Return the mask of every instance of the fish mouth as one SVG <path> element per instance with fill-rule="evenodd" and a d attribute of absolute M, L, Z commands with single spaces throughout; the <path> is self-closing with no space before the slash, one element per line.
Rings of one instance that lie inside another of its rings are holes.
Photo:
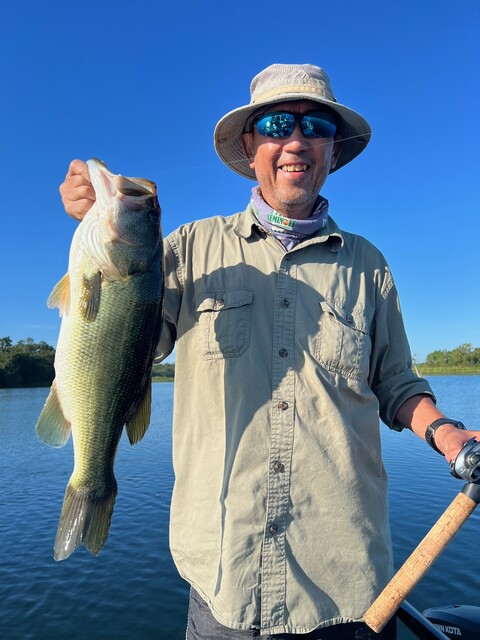
<path fill-rule="evenodd" d="M 93 158 L 87 161 L 93 186 L 97 194 L 105 192 L 111 197 L 121 199 L 157 195 L 157 188 L 155 183 L 144 178 L 128 177 L 112 173 L 102 161 L 96 158 Z"/>
<path fill-rule="evenodd" d="M 82 233 L 86 245 L 96 247 L 94 254 L 98 257 L 97 263 L 102 270 L 107 265 L 110 272 L 116 277 L 118 271 L 103 246 L 105 244 L 113 245 L 120 244 L 136 248 L 143 246 L 143 241 L 134 237 L 119 226 L 116 212 L 117 206 L 122 210 L 128 209 L 132 213 L 158 210 L 157 188 L 155 183 L 144 178 L 128 177 L 111 172 L 102 160 L 95 158 L 87 160 L 91 180 L 96 194 L 98 206 L 97 211 L 111 212 L 103 218 L 105 223 L 104 230 L 105 236 L 101 239 L 96 237 L 97 227 L 94 219 L 90 220 L 84 219 L 84 228 Z"/>
<path fill-rule="evenodd" d="M 138 197 L 156 195 L 156 184 L 150 181 L 142 178 L 130 178 L 120 175 L 116 175 L 114 178 L 114 183 L 117 190 L 121 196 L 134 197 Z"/>

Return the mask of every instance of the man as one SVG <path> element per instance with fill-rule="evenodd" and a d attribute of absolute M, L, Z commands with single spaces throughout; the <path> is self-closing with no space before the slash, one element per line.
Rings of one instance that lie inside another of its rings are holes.
<path fill-rule="evenodd" d="M 327 177 L 362 152 L 370 138 L 370 127 L 363 117 L 335 100 L 325 71 L 313 65 L 271 65 L 253 79 L 251 103 L 225 115 L 215 129 L 215 147 L 221 159 L 236 172 L 259 182 L 246 211 L 226 218 L 216 217 L 182 226 L 165 240 L 166 282 L 164 328 L 157 352 L 164 359 L 177 344 L 173 455 L 176 477 L 171 514 L 171 550 L 180 574 L 192 585 L 187 640 L 265 637 L 342 638 L 369 637 L 361 618 L 393 573 L 385 471 L 380 457 L 379 415 L 392 429 L 410 428 L 451 460 L 470 437 L 479 435 L 439 412 L 428 383 L 414 375 L 394 283 L 382 254 L 364 239 L 339 229 L 328 213 L 328 203 L 319 193 Z M 80 219 L 95 199 L 85 164 L 74 160 L 60 190 L 67 213 Z M 390 624 L 381 637 L 395 638 L 395 631 Z"/>

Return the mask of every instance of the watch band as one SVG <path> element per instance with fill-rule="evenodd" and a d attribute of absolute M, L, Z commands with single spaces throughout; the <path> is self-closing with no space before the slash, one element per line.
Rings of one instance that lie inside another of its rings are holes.
<path fill-rule="evenodd" d="M 425 439 L 428 444 L 436 451 L 442 455 L 444 455 L 438 448 L 435 443 L 435 439 L 434 436 L 436 429 L 443 425 L 448 424 L 453 426 L 458 429 L 466 430 L 465 426 L 462 422 L 454 420 L 447 418 L 439 418 L 427 426 L 425 433 Z"/>

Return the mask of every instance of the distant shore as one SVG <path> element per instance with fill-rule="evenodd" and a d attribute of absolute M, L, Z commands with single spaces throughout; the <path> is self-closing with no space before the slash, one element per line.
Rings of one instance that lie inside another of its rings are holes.
<path fill-rule="evenodd" d="M 54 365 L 55 349 L 44 341 L 36 342 L 29 337 L 14 344 L 10 336 L 0 338 L 0 388 L 17 388 L 46 387 L 50 386 L 55 376 Z M 438 350 L 428 354 L 423 363 L 418 362 L 413 355 L 413 371 L 420 376 L 470 376 L 480 375 L 480 347 L 473 347 L 471 343 L 465 343 L 452 350 Z M 162 363 L 152 365 L 152 382 L 173 382 L 175 373 L 175 363 Z"/>
<path fill-rule="evenodd" d="M 480 375 L 480 368 L 447 367 L 434 367 L 426 365 L 416 365 L 413 370 L 420 376 L 451 375 Z"/>

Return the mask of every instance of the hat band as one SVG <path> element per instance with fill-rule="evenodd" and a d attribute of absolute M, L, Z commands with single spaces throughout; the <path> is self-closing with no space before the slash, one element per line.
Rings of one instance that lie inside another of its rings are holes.
<path fill-rule="evenodd" d="M 322 92 L 318 86 L 310 86 L 302 84 L 303 85 L 288 85 L 275 88 L 261 94 L 253 100 L 251 104 L 255 104 L 260 101 L 263 101 L 276 96 L 293 93 L 308 94 L 315 94 L 324 99 L 335 102 L 334 96 L 328 97 L 325 92 Z"/>

